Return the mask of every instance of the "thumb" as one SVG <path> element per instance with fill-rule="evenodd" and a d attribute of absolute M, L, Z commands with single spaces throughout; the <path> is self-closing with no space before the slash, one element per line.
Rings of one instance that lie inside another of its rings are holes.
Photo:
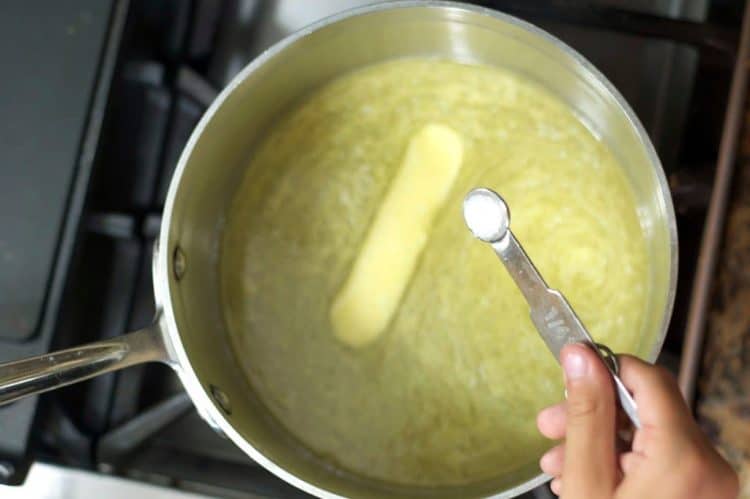
<path fill-rule="evenodd" d="M 616 411 L 614 390 L 611 376 L 599 357 L 590 347 L 580 344 L 566 345 L 561 354 L 561 362 L 564 370 L 567 394 L 567 421 L 563 478 L 563 497 L 578 499 L 599 499 L 611 497 L 616 485 L 617 471 L 615 448 Z"/>

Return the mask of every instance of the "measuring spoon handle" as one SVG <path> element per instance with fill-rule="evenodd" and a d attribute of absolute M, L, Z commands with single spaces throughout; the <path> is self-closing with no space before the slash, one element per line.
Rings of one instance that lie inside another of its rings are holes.
<path fill-rule="evenodd" d="M 591 346 L 606 365 L 612 376 L 621 406 L 623 410 L 637 429 L 641 427 L 637 412 L 637 406 L 631 395 L 625 387 L 612 364 L 607 361 L 565 297 L 558 290 L 550 289 L 510 229 L 501 240 L 491 243 L 494 250 L 521 291 L 530 307 L 531 319 L 546 344 L 559 363 L 560 353 L 565 345 L 573 343 L 581 343 Z"/>

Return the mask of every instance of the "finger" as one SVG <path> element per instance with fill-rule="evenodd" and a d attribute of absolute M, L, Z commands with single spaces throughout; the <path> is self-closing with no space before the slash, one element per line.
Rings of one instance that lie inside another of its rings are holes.
<path fill-rule="evenodd" d="M 558 477 L 559 478 L 554 478 L 550 484 L 550 488 L 554 494 L 560 496 L 562 491 L 562 479 Z"/>
<path fill-rule="evenodd" d="M 565 374 L 567 394 L 567 420 L 565 454 L 563 473 L 566 485 L 564 497 L 581 499 L 610 497 L 614 489 L 618 472 L 615 451 L 615 429 L 616 414 L 614 389 L 610 373 L 596 353 L 589 347 L 578 344 L 566 346 L 561 353 L 561 361 Z"/>
<path fill-rule="evenodd" d="M 565 401 L 559 403 L 541 410 L 537 417 L 537 429 L 547 438 L 553 440 L 559 440 L 565 437 L 566 415 Z M 624 449 L 630 449 L 633 438 L 633 429 L 632 424 L 624 412 L 618 410 L 616 414 L 617 442 L 618 446 L 622 445 Z"/>
<path fill-rule="evenodd" d="M 679 430 L 692 423 L 692 418 L 689 410 L 682 396 L 676 381 L 672 375 L 664 368 L 649 364 L 637 358 L 627 355 L 623 355 L 618 357 L 620 368 L 620 377 L 627 388 L 631 391 L 638 406 L 638 413 L 643 426 L 670 427 Z"/>
<path fill-rule="evenodd" d="M 566 415 L 565 401 L 543 409 L 537 416 L 537 427 L 541 434 L 547 438 L 553 440 L 558 440 L 563 439 L 565 435 Z M 623 412 L 618 410 L 616 418 L 617 438 L 616 446 L 618 451 L 625 451 L 630 449 L 633 441 L 634 431 L 632 424 L 628 418 Z"/>
<path fill-rule="evenodd" d="M 566 416 L 565 401 L 543 409 L 537 416 L 537 426 L 540 432 L 546 437 L 553 440 L 557 440 L 563 438 L 565 434 Z"/>
<path fill-rule="evenodd" d="M 645 462 L 646 458 L 642 455 L 638 453 L 632 452 L 628 452 L 621 455 L 619 459 L 620 463 L 620 467 L 625 475 L 634 472 L 641 464 Z"/>
<path fill-rule="evenodd" d="M 563 473 L 564 454 L 565 450 L 563 445 L 558 445 L 545 453 L 540 460 L 540 467 L 542 471 L 548 475 L 555 477 L 559 477 Z"/>

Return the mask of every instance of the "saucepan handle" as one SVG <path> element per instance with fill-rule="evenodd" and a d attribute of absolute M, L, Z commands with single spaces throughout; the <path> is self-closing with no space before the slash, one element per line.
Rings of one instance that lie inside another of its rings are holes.
<path fill-rule="evenodd" d="M 158 321 L 149 327 L 117 337 L 21 360 L 0 363 L 0 405 L 12 402 L 23 397 L 38 394 L 136 364 L 153 361 L 169 362 Z"/>

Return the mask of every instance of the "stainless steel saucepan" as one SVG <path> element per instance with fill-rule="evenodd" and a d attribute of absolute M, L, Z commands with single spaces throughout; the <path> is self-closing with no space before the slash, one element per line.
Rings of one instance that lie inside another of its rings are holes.
<path fill-rule="evenodd" d="M 593 67 L 569 47 L 532 25 L 493 11 L 454 3 L 410 1 L 367 7 L 324 20 L 283 40 L 251 63 L 225 88 L 203 117 L 185 147 L 170 186 L 154 262 L 153 280 L 159 313 L 153 325 L 124 336 L 50 354 L 0 365 L 0 404 L 143 362 L 165 362 L 175 369 L 203 419 L 238 445 L 248 456 L 283 479 L 312 494 L 324 497 L 512 497 L 545 481 L 535 462 L 520 463 L 517 471 L 489 481 L 457 487 L 406 487 L 356 476 L 320 460 L 274 421 L 253 391 L 232 350 L 222 310 L 218 265 L 226 213 L 254 145 L 278 115 L 310 90 L 339 75 L 384 60 L 412 56 L 438 57 L 498 66 L 513 70 L 539 83 L 568 104 L 593 133 L 607 143 L 624 168 L 637 196 L 638 214 L 647 239 L 650 262 L 650 303 L 643 312 L 642 342 L 632 348 L 642 356 L 653 361 L 661 347 L 671 311 L 676 282 L 677 247 L 674 213 L 661 165 L 638 119 L 614 87 Z"/>

